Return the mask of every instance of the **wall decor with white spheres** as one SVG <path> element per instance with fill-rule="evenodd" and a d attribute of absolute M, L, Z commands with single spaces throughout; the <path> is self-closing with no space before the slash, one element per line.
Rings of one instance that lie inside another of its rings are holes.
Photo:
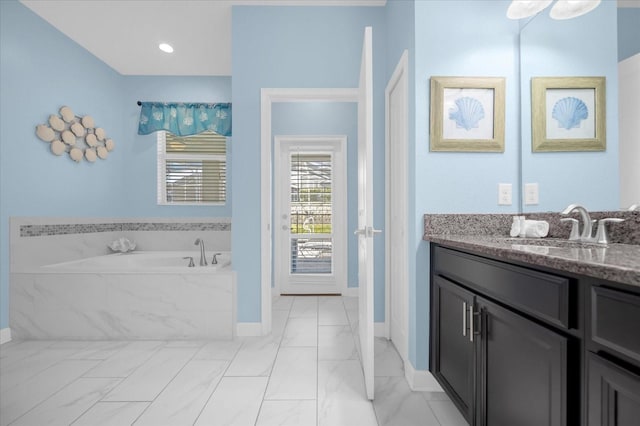
<path fill-rule="evenodd" d="M 40 124 L 36 126 L 36 134 L 38 138 L 50 144 L 51 152 L 58 157 L 67 152 L 73 161 L 80 162 L 83 158 L 92 163 L 98 158 L 105 160 L 108 156 L 108 153 L 114 149 L 115 145 L 114 141 L 106 136 L 106 131 L 102 128 L 96 127 L 93 117 L 86 115 L 81 117 L 76 115 L 69 106 L 62 106 L 59 110 L 59 115 L 50 115 L 47 124 Z"/>

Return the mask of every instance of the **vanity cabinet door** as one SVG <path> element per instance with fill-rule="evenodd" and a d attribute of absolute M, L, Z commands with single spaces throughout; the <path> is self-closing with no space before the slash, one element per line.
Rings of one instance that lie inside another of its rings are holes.
<path fill-rule="evenodd" d="M 473 342 L 470 336 L 470 314 L 474 300 L 473 294 L 443 277 L 435 276 L 433 280 L 432 295 L 432 328 L 433 338 L 432 342 L 431 371 L 470 424 L 473 410 L 474 366 Z"/>
<path fill-rule="evenodd" d="M 640 422 L 640 376 L 618 366 L 592 353 L 588 353 L 588 426 L 637 426 Z"/>
<path fill-rule="evenodd" d="M 568 368 L 567 360 L 568 338 L 487 300 L 477 297 L 477 308 L 480 314 L 477 323 L 481 336 L 479 343 L 477 360 L 478 380 L 477 424 L 487 426 L 560 426 L 567 425 L 567 390 Z"/>

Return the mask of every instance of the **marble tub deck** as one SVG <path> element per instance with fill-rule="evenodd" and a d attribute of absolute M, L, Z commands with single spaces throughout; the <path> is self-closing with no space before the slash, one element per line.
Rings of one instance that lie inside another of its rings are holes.
<path fill-rule="evenodd" d="M 240 338 L 230 341 L 15 341 L 0 346 L 0 425 L 155 425 L 265 425 L 366 426 L 370 425 L 409 426 L 464 426 L 468 425 L 444 393 L 412 392 L 405 381 L 402 363 L 393 346 L 384 339 L 376 339 L 375 402 L 366 400 L 356 340 L 353 330 L 357 330 L 357 299 L 342 297 L 276 297 L 273 306 L 273 334 L 267 337 Z"/>

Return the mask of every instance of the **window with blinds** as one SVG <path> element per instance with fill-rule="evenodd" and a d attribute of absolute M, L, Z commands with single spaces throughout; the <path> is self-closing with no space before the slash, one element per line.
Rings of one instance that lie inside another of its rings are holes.
<path fill-rule="evenodd" d="M 182 137 L 174 135 L 168 132 L 160 131 L 158 135 L 158 204 L 224 204 L 226 200 L 226 138 L 213 132 L 207 132 L 196 135 Z"/>

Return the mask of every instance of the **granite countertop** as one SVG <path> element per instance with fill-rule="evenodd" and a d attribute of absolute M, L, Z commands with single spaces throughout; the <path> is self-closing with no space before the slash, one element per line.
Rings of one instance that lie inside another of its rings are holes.
<path fill-rule="evenodd" d="M 555 212 L 526 214 L 527 219 L 544 220 L 550 224 L 548 238 L 534 239 L 510 238 L 509 232 L 514 215 L 506 214 L 424 214 L 424 240 L 493 257 L 536 265 L 640 287 L 640 211 L 604 211 L 591 213 L 591 219 L 612 218 L 621 218 L 623 222 L 611 224 L 608 228 L 611 243 L 605 246 L 596 244 L 568 241 L 570 225 L 560 220 L 564 217 Z"/>
<path fill-rule="evenodd" d="M 425 233 L 424 240 L 454 248 L 472 251 L 478 254 L 536 265 L 640 287 L 640 245 L 615 243 L 606 245 L 570 242 L 565 239 L 554 238 L 534 239 L 501 237 L 486 235 L 431 234 Z"/>

